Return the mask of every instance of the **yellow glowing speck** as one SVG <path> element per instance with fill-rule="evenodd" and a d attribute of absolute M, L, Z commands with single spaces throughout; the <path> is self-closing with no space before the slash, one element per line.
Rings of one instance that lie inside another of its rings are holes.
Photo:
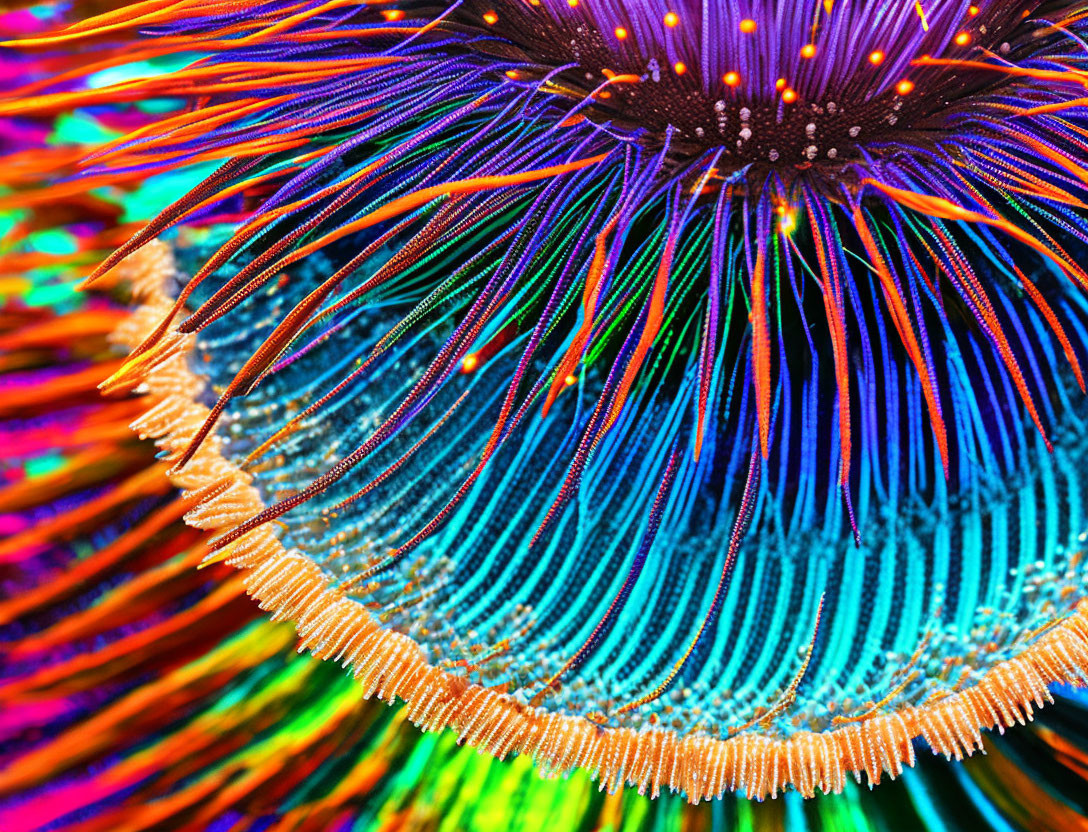
<path fill-rule="evenodd" d="M 920 19 L 923 31 L 929 32 L 929 26 L 924 9 L 921 4 L 920 0 L 915 0 L 915 9 Z"/>
<path fill-rule="evenodd" d="M 569 374 L 565 377 L 564 382 L 565 386 L 569 387 L 575 385 L 578 381 L 578 376 L 571 374 Z"/>
<path fill-rule="evenodd" d="M 725 74 L 722 80 L 727 86 L 734 87 L 739 86 L 741 79 L 739 73 L 732 71 Z"/>
<path fill-rule="evenodd" d="M 475 353 L 471 353 L 466 355 L 462 363 L 462 373 L 472 373 L 478 364 L 478 357 Z"/>
<path fill-rule="evenodd" d="M 664 19 L 664 23 L 667 27 L 672 28 L 676 27 L 679 23 L 679 18 L 677 14 L 671 11 L 665 14 Z"/>
<path fill-rule="evenodd" d="M 780 203 L 774 208 L 779 217 L 778 226 L 779 230 L 782 234 L 789 235 L 796 229 L 797 223 L 797 213 L 795 209 L 786 203 Z"/>
<path fill-rule="evenodd" d="M 798 96 L 795 90 L 788 88 L 783 91 L 782 96 L 783 102 L 789 104 L 793 103 L 797 100 Z"/>
<path fill-rule="evenodd" d="M 971 40 L 970 34 L 966 32 L 959 32 L 955 37 L 954 41 L 957 45 L 961 46 L 965 46 L 969 44 Z"/>
<path fill-rule="evenodd" d="M 896 91 L 899 95 L 904 96 L 909 94 L 914 90 L 915 86 L 913 82 L 908 79 L 903 79 L 896 85 Z"/>
<path fill-rule="evenodd" d="M 750 18 L 741 19 L 739 26 L 742 33 L 749 34 L 753 33 L 757 30 L 757 25 L 756 21 Z"/>
<path fill-rule="evenodd" d="M 879 50 L 877 50 L 870 53 L 868 57 L 869 62 L 875 66 L 878 66 L 884 62 L 885 58 L 885 53 Z"/>
<path fill-rule="evenodd" d="M 683 75 L 687 70 L 686 65 L 682 62 L 676 62 L 673 68 L 677 75 Z"/>
<path fill-rule="evenodd" d="M 384 19 L 388 22 L 395 22 L 405 18 L 405 14 L 404 10 L 394 9 L 389 10 L 383 10 L 381 13 Z"/>
<path fill-rule="evenodd" d="M 807 59 L 813 58 L 816 54 L 816 46 L 810 43 L 802 47 L 801 52 L 801 57 Z"/>
<path fill-rule="evenodd" d="M 490 25 L 494 25 L 498 20 L 498 15 L 493 11 L 488 11 L 483 14 L 484 21 Z"/>
<path fill-rule="evenodd" d="M 618 27 L 613 31 L 617 39 L 622 40 L 626 39 L 628 34 L 626 29 L 622 27 Z"/>

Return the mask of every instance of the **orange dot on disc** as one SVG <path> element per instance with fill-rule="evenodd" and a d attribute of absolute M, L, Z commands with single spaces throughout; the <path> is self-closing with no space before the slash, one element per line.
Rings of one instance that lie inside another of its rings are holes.
<path fill-rule="evenodd" d="M 753 33 L 757 30 L 757 25 L 756 21 L 750 18 L 741 19 L 739 26 L 742 33 L 749 34 Z"/>
<path fill-rule="evenodd" d="M 683 75 L 687 70 L 686 65 L 682 62 L 676 62 L 673 67 L 675 72 L 679 75 Z"/>
<path fill-rule="evenodd" d="M 626 39 L 628 33 L 626 29 L 622 27 L 618 27 L 613 31 L 617 39 L 622 40 Z"/>
<path fill-rule="evenodd" d="M 904 79 L 897 84 L 896 89 L 897 93 L 904 96 L 909 94 L 914 90 L 915 86 L 913 82 L 907 79 Z"/>
<path fill-rule="evenodd" d="M 780 91 L 786 87 L 787 83 L 785 78 L 779 78 L 776 82 L 776 89 Z"/>
<path fill-rule="evenodd" d="M 739 86 L 741 79 L 739 73 L 731 71 L 725 74 L 722 80 L 727 86 L 734 87 Z"/>
<path fill-rule="evenodd" d="M 809 59 L 815 56 L 816 52 L 816 48 L 814 44 L 807 44 L 801 48 L 801 56 L 804 58 Z"/>
<path fill-rule="evenodd" d="M 868 57 L 869 62 L 874 65 L 879 65 L 883 63 L 885 59 L 885 54 L 881 51 L 877 50 L 870 53 Z"/>
<path fill-rule="evenodd" d="M 567 0 L 568 4 L 571 8 L 577 7 L 579 2 L 579 0 Z"/>
<path fill-rule="evenodd" d="M 404 18 L 405 14 L 404 10 L 394 9 L 389 10 L 383 10 L 381 13 L 384 19 L 388 22 L 395 22 Z"/>
<path fill-rule="evenodd" d="M 679 18 L 677 14 L 670 11 L 665 14 L 664 18 L 664 22 L 667 27 L 672 28 L 676 27 L 679 23 Z"/>
<path fill-rule="evenodd" d="M 978 15 L 981 11 L 977 5 L 973 5 L 969 7 L 968 12 L 969 16 L 973 17 Z"/>
<path fill-rule="evenodd" d="M 971 40 L 970 34 L 966 32 L 961 32 L 956 35 L 954 40 L 957 45 L 961 46 L 965 46 L 969 44 Z"/>
<path fill-rule="evenodd" d="M 782 96 L 783 101 L 788 104 L 793 103 L 797 100 L 798 97 L 797 92 L 790 88 L 788 88 L 783 91 Z"/>
<path fill-rule="evenodd" d="M 498 20 L 497 14 L 493 11 L 489 11 L 484 13 L 483 17 L 484 21 L 490 25 L 494 25 Z"/>

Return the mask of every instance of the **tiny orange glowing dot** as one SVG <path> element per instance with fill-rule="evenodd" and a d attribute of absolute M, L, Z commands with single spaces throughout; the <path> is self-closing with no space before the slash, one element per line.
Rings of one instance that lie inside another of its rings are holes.
<path fill-rule="evenodd" d="M 484 21 L 490 25 L 494 25 L 498 20 L 498 15 L 493 11 L 488 11 L 483 14 Z"/>
<path fill-rule="evenodd" d="M 610 80 L 616 77 L 616 73 L 608 68 L 603 68 L 602 73 L 606 78 Z"/>
<path fill-rule="evenodd" d="M 755 32 L 757 28 L 757 24 L 755 20 L 747 18 L 740 21 L 739 27 L 741 32 L 746 34 L 750 34 Z"/>
<path fill-rule="evenodd" d="M 802 47 L 801 52 L 801 57 L 804 58 L 809 59 L 815 56 L 816 52 L 816 46 L 810 43 Z"/>
<path fill-rule="evenodd" d="M 664 18 L 664 22 L 667 27 L 672 28 L 676 27 L 679 23 L 679 18 L 677 14 L 670 11 L 665 14 Z"/>
<path fill-rule="evenodd" d="M 776 89 L 780 91 L 786 88 L 787 82 L 785 78 L 779 78 L 776 82 Z"/>
<path fill-rule="evenodd" d="M 578 377 L 572 374 L 568 374 L 564 380 L 565 385 L 568 387 L 575 385 L 578 381 Z"/>
<path fill-rule="evenodd" d="M 462 373 L 470 373 L 477 367 L 478 361 L 478 357 L 475 353 L 471 353 L 463 358 L 462 369 Z"/>
<path fill-rule="evenodd" d="M 971 40 L 970 33 L 962 32 L 957 34 L 954 40 L 957 45 L 961 46 L 965 46 L 969 44 Z"/>
<path fill-rule="evenodd" d="M 883 63 L 885 59 L 885 53 L 878 50 L 870 53 L 868 59 L 870 63 L 877 66 Z"/>
<path fill-rule="evenodd" d="M 613 31 L 617 39 L 622 40 L 626 39 L 628 34 L 626 29 L 622 27 L 618 27 Z"/>
<path fill-rule="evenodd" d="M 798 99 L 798 95 L 795 90 L 788 88 L 783 91 L 782 96 L 782 101 L 788 104 L 794 103 Z"/>
<path fill-rule="evenodd" d="M 513 80 L 518 80 L 520 77 L 519 73 L 515 70 L 509 70 L 504 73 L 507 77 Z"/>
<path fill-rule="evenodd" d="M 723 81 L 727 86 L 734 87 L 739 86 L 741 79 L 739 73 L 733 71 L 726 73 L 723 77 Z"/>
<path fill-rule="evenodd" d="M 910 94 L 915 89 L 915 84 L 908 79 L 904 79 L 897 84 L 896 89 L 897 93 L 902 96 Z"/>
<path fill-rule="evenodd" d="M 969 16 L 973 17 L 978 15 L 981 11 L 977 5 L 973 5 L 969 7 L 968 12 Z"/>
<path fill-rule="evenodd" d="M 673 67 L 675 72 L 679 75 L 683 75 L 687 70 L 686 65 L 682 62 L 676 62 Z"/>
<path fill-rule="evenodd" d="M 605 90 L 598 93 L 597 97 L 601 99 L 607 99 L 611 98 L 612 92 Z"/>
<path fill-rule="evenodd" d="M 384 19 L 388 22 L 395 22 L 404 18 L 405 14 L 404 10 L 392 9 L 390 10 L 383 10 L 381 13 Z"/>
<path fill-rule="evenodd" d="M 568 4 L 571 8 L 577 7 L 579 2 L 579 0 L 567 0 Z"/>

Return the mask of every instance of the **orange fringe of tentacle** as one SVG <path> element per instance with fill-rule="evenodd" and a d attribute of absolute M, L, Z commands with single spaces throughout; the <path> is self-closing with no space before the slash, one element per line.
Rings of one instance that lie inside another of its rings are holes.
<path fill-rule="evenodd" d="M 663 789 L 683 792 L 692 804 L 737 790 L 752 798 L 772 797 L 791 787 L 806 796 L 843 790 L 848 776 L 874 784 L 915 764 L 914 740 L 922 740 L 935 752 L 958 760 L 983 748 L 982 731 L 1023 724 L 1052 699 L 1048 687 L 1058 684 L 1088 685 L 1088 599 L 1014 657 L 992 667 L 977 684 L 915 707 L 905 707 L 821 732 L 802 731 L 785 738 L 746 732 L 723 740 L 703 735 L 682 736 L 661 728 L 631 729 L 600 726 L 582 717 L 547 712 L 428 664 L 411 638 L 384 628 L 361 603 L 333 590 L 321 569 L 301 553 L 286 550 L 267 525 L 253 531 L 213 557 L 242 570 L 245 589 L 275 620 L 292 619 L 300 638 L 299 650 L 351 667 L 366 696 L 406 702 L 406 716 L 424 731 L 455 730 L 459 740 L 500 758 L 528 753 L 548 775 L 579 768 L 589 771 L 610 791 L 627 785 L 656 797 Z M 194 336 L 178 335 L 163 348 L 123 366 L 108 382 L 109 389 L 140 388 L 154 404 L 132 426 L 142 437 L 152 437 L 176 460 L 210 412 L 197 402 L 204 383 L 187 367 Z M 265 508 L 251 477 L 225 459 L 214 436 L 204 443 L 189 465 L 170 479 L 199 500 L 185 516 L 190 525 L 211 531 L 225 532 Z M 115 269 L 111 278 L 126 281 L 143 305 L 115 333 L 119 342 L 135 348 L 173 305 L 162 287 L 173 269 L 171 251 L 157 241 L 134 254 Z"/>

